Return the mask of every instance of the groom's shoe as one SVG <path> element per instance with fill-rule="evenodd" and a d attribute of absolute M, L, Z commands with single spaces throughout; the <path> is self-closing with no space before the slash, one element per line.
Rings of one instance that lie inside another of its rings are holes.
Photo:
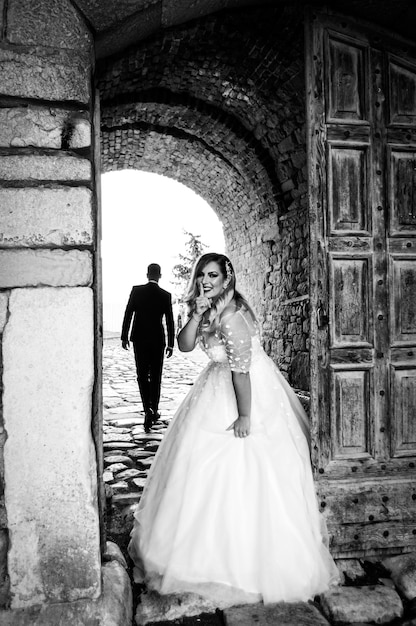
<path fill-rule="evenodd" d="M 146 411 L 145 415 L 144 424 L 144 431 L 147 433 L 149 433 L 151 429 L 153 422 L 153 413 L 150 411 Z"/>
<path fill-rule="evenodd" d="M 157 411 L 153 411 L 153 413 L 152 420 L 153 418 L 153 423 L 156 423 L 161 417 L 160 413 L 156 410 Z"/>

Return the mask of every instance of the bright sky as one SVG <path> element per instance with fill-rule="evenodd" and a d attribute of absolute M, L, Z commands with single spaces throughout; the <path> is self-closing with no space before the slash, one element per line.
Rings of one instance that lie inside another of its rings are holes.
<path fill-rule="evenodd" d="M 172 269 L 175 264 L 180 262 L 179 253 L 185 253 L 186 236 L 184 230 L 201 236 L 201 241 L 208 246 L 205 251 L 224 252 L 224 239 L 221 223 L 212 209 L 203 199 L 187 187 L 168 178 L 154 174 L 133 170 L 105 173 L 101 179 L 102 195 L 102 251 L 103 273 L 104 330 L 120 332 L 124 310 L 132 286 L 147 282 L 146 271 L 148 264 L 155 262 L 161 264 L 162 272 L 160 286 L 174 292 Z"/>

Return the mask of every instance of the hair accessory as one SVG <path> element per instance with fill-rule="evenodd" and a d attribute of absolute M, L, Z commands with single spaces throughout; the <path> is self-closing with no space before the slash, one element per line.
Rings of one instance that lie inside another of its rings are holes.
<path fill-rule="evenodd" d="M 227 259 L 225 262 L 226 274 L 226 278 L 224 284 L 224 289 L 226 289 L 230 283 L 233 273 L 232 267 L 230 261 Z"/>
<path fill-rule="evenodd" d="M 225 263 L 226 269 L 226 280 L 229 282 L 231 280 L 233 273 L 232 267 L 230 261 L 228 260 L 227 259 Z"/>

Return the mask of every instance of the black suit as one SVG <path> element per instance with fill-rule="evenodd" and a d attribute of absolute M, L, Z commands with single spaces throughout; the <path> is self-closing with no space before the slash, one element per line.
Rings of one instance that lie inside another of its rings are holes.
<path fill-rule="evenodd" d="M 125 312 L 122 329 L 121 340 L 127 341 L 132 316 L 134 316 L 130 339 L 133 343 L 135 356 L 138 382 L 144 410 L 157 412 L 159 401 L 165 344 L 165 335 L 162 321 L 165 316 L 168 336 L 168 347 L 174 348 L 174 326 L 171 297 L 170 293 L 164 290 L 155 282 L 148 282 L 146 285 L 133 286 Z"/>

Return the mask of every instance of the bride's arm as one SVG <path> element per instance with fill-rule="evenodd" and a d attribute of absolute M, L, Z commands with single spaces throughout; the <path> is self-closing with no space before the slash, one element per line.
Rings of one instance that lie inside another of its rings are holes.
<path fill-rule="evenodd" d="M 204 313 L 209 309 L 211 302 L 208 298 L 204 296 L 204 290 L 203 292 L 202 281 L 199 284 L 199 296 L 196 298 L 194 303 L 195 309 L 192 314 L 187 323 L 179 333 L 177 339 L 179 350 L 185 352 L 192 351 L 195 346 L 198 330 L 198 326 L 202 319 Z"/>
<path fill-rule="evenodd" d="M 191 351 L 194 349 L 196 341 L 199 323 L 203 315 L 199 316 L 194 312 L 191 316 L 186 324 L 182 329 L 178 335 L 177 340 L 180 351 L 186 352 Z"/>
<path fill-rule="evenodd" d="M 223 315 L 221 322 L 221 333 L 224 343 L 231 371 L 233 387 L 236 399 L 238 413 L 238 417 L 227 430 L 233 429 L 236 437 L 245 437 L 250 434 L 251 416 L 251 381 L 249 372 L 251 361 L 252 339 L 251 332 L 244 313 L 240 310 L 232 311 L 228 314 Z"/>
<path fill-rule="evenodd" d="M 242 372 L 232 371 L 232 381 L 236 398 L 238 412 L 239 418 L 233 423 L 234 433 L 236 437 L 240 437 L 247 436 L 250 432 L 251 399 L 251 387 L 250 374 L 247 372 Z"/>

